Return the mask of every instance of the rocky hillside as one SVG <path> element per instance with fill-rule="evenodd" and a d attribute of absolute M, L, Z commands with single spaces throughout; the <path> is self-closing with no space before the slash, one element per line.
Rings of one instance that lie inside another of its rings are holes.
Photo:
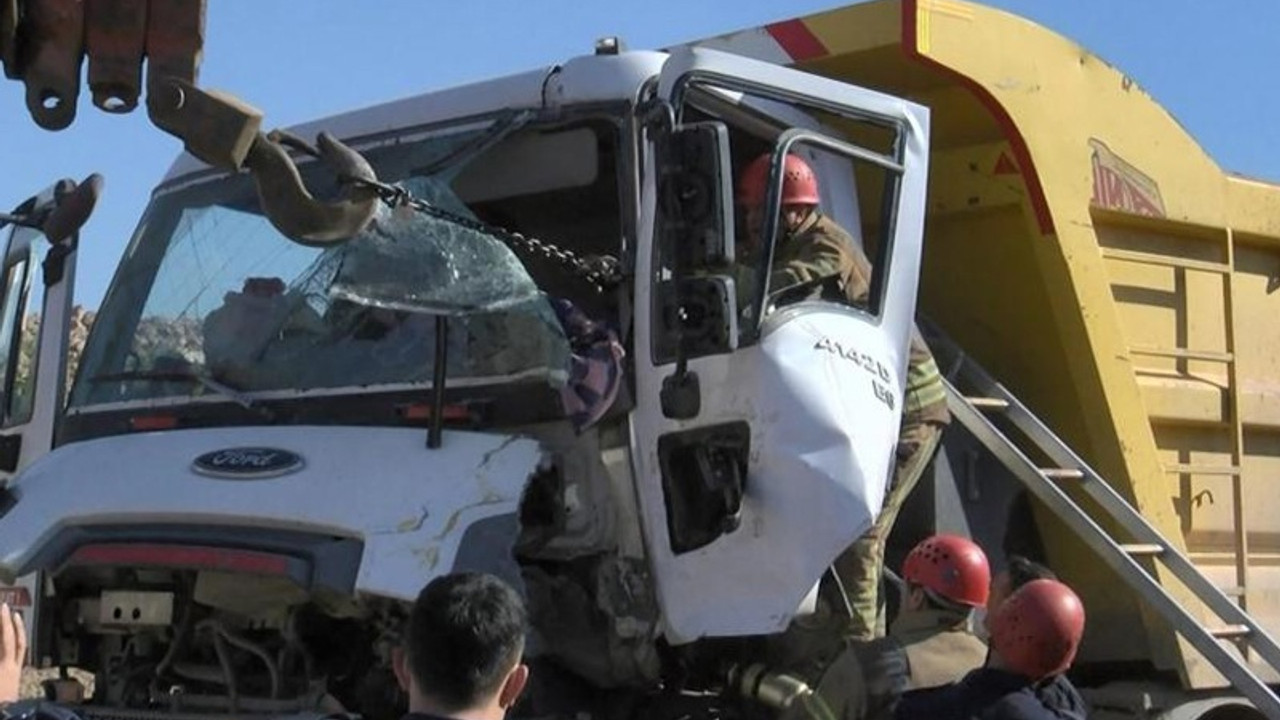
<path fill-rule="evenodd" d="M 77 305 L 72 311 L 69 338 L 68 379 L 72 378 L 80 360 L 89 331 L 96 317 L 96 313 Z M 33 364 L 36 342 L 39 330 L 40 318 L 39 314 L 28 314 L 24 318 L 21 336 L 17 376 L 17 386 L 22 388 L 24 379 L 28 378 Z"/>
<path fill-rule="evenodd" d="M 89 331 L 96 317 L 96 313 L 79 306 L 73 307 L 69 333 L 68 362 L 68 378 L 74 378 L 74 374 L 78 366 Z"/>
<path fill-rule="evenodd" d="M 196 320 L 187 319 L 153 318 L 143 318 L 138 328 L 132 350 L 138 362 L 144 367 L 148 366 L 150 357 L 162 352 L 169 355 L 177 354 L 197 363 L 202 361 L 200 325 Z M 96 318 L 94 311 L 76 305 L 72 312 L 69 333 L 68 379 L 73 378 L 80 361 L 89 332 Z M 18 366 L 18 388 L 23 386 L 22 380 L 28 378 L 31 371 L 40 317 L 35 314 L 28 314 L 24 319 Z"/>

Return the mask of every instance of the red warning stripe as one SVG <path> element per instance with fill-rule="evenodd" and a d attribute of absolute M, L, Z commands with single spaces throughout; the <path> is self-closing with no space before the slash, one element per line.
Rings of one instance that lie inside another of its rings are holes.
<path fill-rule="evenodd" d="M 824 57 L 830 53 L 825 46 L 808 28 L 800 18 L 766 25 L 766 29 L 770 35 L 795 62 L 802 62 Z"/>
<path fill-rule="evenodd" d="M 1010 157 L 1005 152 L 1001 152 L 993 170 L 993 174 L 997 175 L 1018 174 L 1019 170 Z"/>

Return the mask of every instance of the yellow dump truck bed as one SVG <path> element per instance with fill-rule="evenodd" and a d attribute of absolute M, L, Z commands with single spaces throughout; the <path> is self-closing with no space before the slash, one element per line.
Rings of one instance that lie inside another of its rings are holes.
<path fill-rule="evenodd" d="M 1280 332 L 1273 329 L 1280 304 L 1280 187 L 1225 173 L 1157 102 L 1120 71 L 1059 35 L 1011 14 L 956 0 L 888 0 L 843 8 L 703 42 L 910 98 L 932 108 L 933 148 L 920 309 L 1040 415 L 1213 580 L 1244 605 L 1273 634 L 1280 634 L 1280 495 L 1268 486 L 1280 469 Z M 1177 670 L 1188 687 L 1220 686 L 1222 678 L 1133 597 L 1119 580 L 1041 508 L 1036 517 L 1051 563 L 1086 599 L 1090 619 L 1082 661 L 1153 660 L 1158 669 Z"/>

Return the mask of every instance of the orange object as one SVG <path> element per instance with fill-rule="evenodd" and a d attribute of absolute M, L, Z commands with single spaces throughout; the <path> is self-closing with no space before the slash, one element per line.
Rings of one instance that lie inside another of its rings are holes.
<path fill-rule="evenodd" d="M 816 205 L 820 203 L 817 180 L 812 168 L 802 159 L 796 155 L 788 154 L 784 160 L 781 205 Z M 757 158 L 744 170 L 739 185 L 739 200 L 746 205 L 759 205 L 763 203 L 768 185 L 768 175 L 771 157 L 768 153 Z"/>
<path fill-rule="evenodd" d="M 954 535 L 935 535 L 917 544 L 909 554 L 904 563 L 902 577 L 906 582 L 920 586 L 950 601 L 973 607 L 984 607 L 988 600 L 991 577 L 988 561 L 980 547 L 969 539 Z"/>

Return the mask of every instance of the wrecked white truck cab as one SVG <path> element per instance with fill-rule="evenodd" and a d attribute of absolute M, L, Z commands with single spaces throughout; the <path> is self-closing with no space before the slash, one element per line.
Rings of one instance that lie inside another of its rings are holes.
<path fill-rule="evenodd" d="M 604 712 L 584 698 L 660 697 L 646 712 L 686 712 L 691 690 L 710 708 L 727 666 L 769 661 L 755 640 L 784 631 L 796 616 L 813 610 L 825 570 L 878 512 L 896 441 L 922 234 L 928 112 L 909 102 L 798 72 L 707 50 L 600 53 L 546 69 L 354 111 L 293 129 L 303 137 L 327 130 L 362 153 L 385 183 L 394 183 L 440 212 L 384 207 L 366 232 L 346 243 L 311 248 L 286 240 L 261 214 L 251 181 L 180 159 L 156 192 L 106 295 L 62 406 L 63 353 L 39 353 L 39 372 L 6 374 L 6 404 L 28 391 L 54 409 L 48 430 L 5 445 L 3 461 L 15 470 L 0 523 L 0 567 L 12 576 L 36 577 L 36 658 L 43 664 L 87 668 L 98 680 L 84 715 L 319 713 L 336 702 L 369 718 L 398 712 L 386 657 L 407 601 L 435 575 L 464 568 L 496 572 L 522 587 L 533 612 L 534 708 Z M 734 203 L 734 178 L 757 155 L 774 156 L 767 204 L 777 209 L 782 157 L 803 155 L 819 174 L 824 210 L 862 243 L 876 270 L 867 306 L 849 307 L 828 283 L 770 287 L 777 219 L 749 228 Z M 626 352 L 581 413 L 565 405 L 589 349 L 561 310 L 575 309 Z M 34 254 L 9 250 L 3 328 L 16 349 L 41 291 Z M 45 286 L 40 348 L 65 348 L 73 273 Z M 313 162 L 300 167 L 318 194 L 333 178 Z M 601 258 L 616 260 L 617 276 L 604 284 L 587 270 Z M 11 437 L 37 421 L 8 413 Z M 444 431 L 428 448 L 431 425 Z"/>

